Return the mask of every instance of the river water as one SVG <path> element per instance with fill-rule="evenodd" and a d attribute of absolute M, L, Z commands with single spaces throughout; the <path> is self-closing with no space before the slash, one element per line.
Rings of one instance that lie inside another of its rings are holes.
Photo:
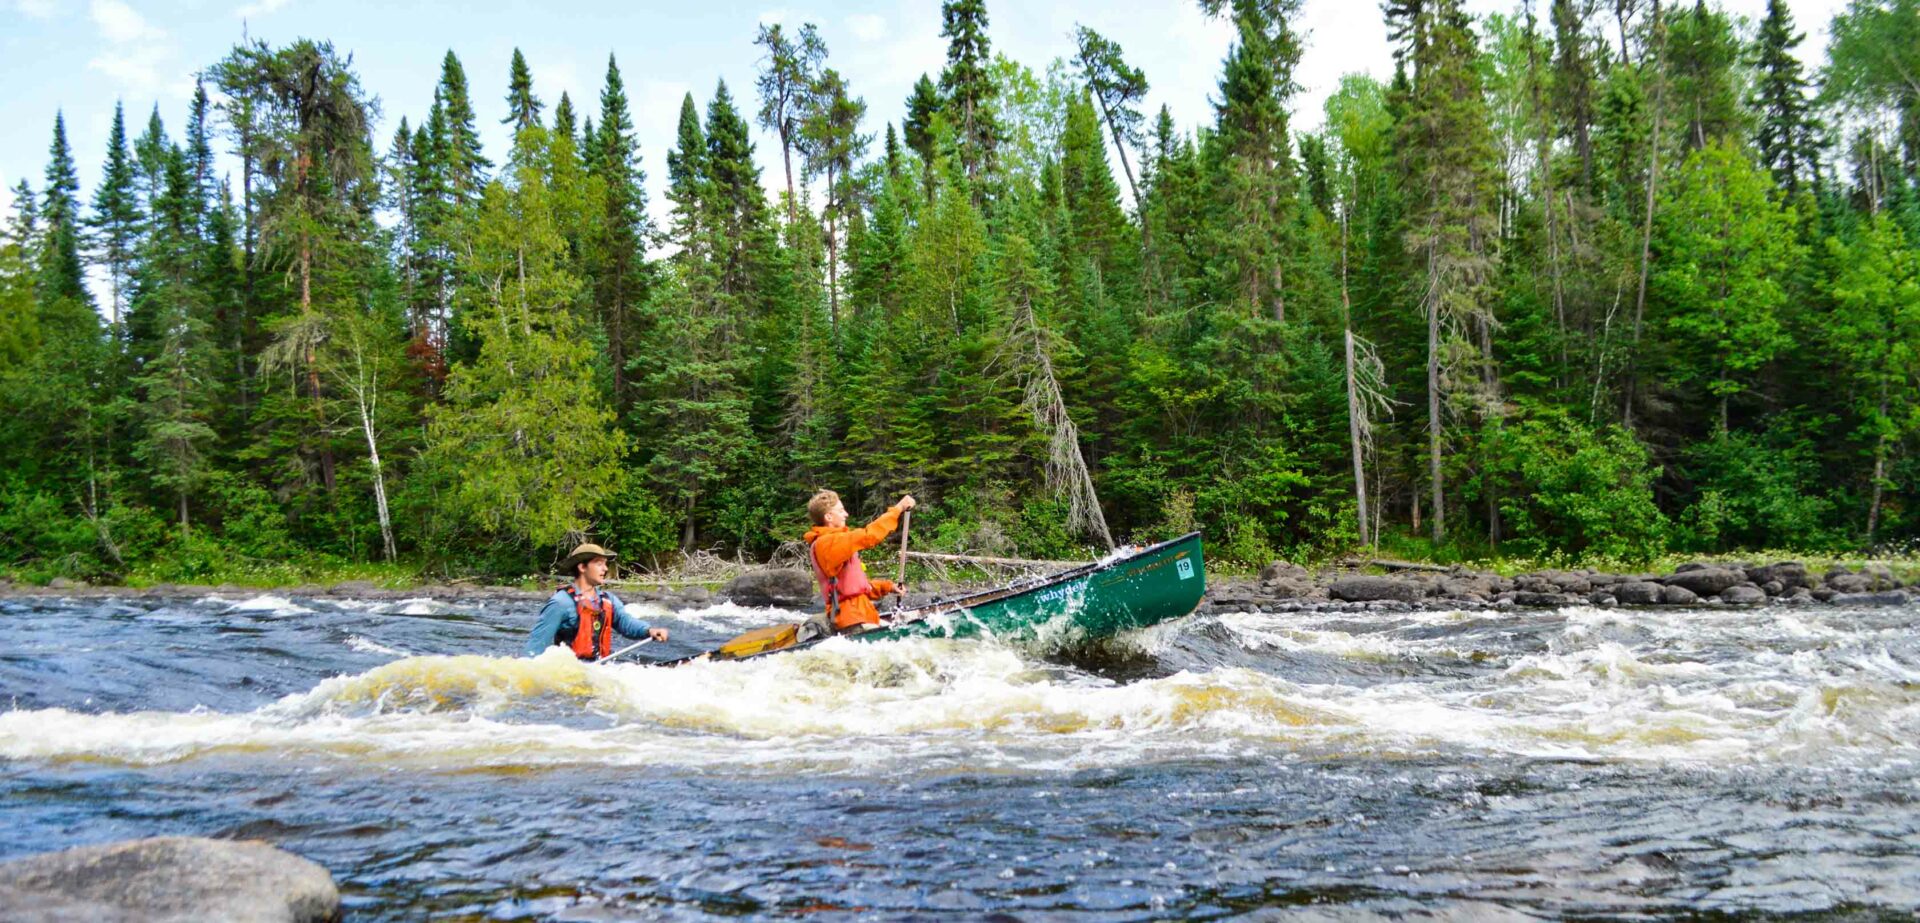
<path fill-rule="evenodd" d="M 1912 917 L 1920 896 L 1920 608 L 1197 615 L 1081 650 L 1022 649 L 984 641 L 844 642 L 741 663 L 662 669 L 519 657 L 531 605 L 258 597 L 251 599 L 2 599 L 0 614 L 0 857 L 141 836 L 181 834 L 264 839 L 323 863 L 340 881 L 351 920 L 536 920 L 974 917 L 1032 920 L 1210 919 L 1285 914 L 1309 919 L 1810 916 Z M 727 606 L 651 614 L 675 639 L 639 653 L 684 654 L 782 614 Z"/>

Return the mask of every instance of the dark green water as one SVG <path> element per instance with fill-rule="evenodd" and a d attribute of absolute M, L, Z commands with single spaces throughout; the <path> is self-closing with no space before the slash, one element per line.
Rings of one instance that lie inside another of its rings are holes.
<path fill-rule="evenodd" d="M 353 920 L 979 917 L 996 912 L 1027 920 L 1440 917 L 1910 917 L 1920 902 L 1920 611 L 1811 609 L 1747 611 L 1238 615 L 1190 618 L 1091 650 L 1025 650 L 981 642 L 842 643 L 757 661 L 662 670 L 515 657 L 531 612 L 405 601 L 256 600 L 0 600 L 0 857 L 161 833 L 263 838 L 325 864 L 342 884 Z M 771 620 L 773 613 L 725 607 L 659 616 L 676 634 L 662 658 Z"/>

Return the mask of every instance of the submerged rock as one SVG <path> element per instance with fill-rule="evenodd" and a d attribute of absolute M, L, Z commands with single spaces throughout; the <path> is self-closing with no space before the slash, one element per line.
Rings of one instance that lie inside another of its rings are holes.
<path fill-rule="evenodd" d="M 1902 589 L 1878 592 L 1837 594 L 1828 601 L 1837 605 L 1870 606 L 1900 606 L 1908 604 L 1914 597 Z"/>
<path fill-rule="evenodd" d="M 159 923 L 194 923 L 217 920 L 232 923 L 318 923 L 339 918 L 340 896 L 331 875 L 322 866 L 259 841 L 230 841 L 188 837 L 164 837 L 77 848 L 0 863 L 0 923 L 35 923 L 74 920 Z"/>

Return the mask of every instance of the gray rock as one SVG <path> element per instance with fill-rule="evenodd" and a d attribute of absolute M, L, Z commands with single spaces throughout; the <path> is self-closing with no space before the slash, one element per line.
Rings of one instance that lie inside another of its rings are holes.
<path fill-rule="evenodd" d="M 1904 590 L 1890 590 L 1882 592 L 1838 594 L 1829 600 L 1832 604 L 1839 605 L 1866 606 L 1903 606 L 1912 601 L 1914 597 Z"/>
<path fill-rule="evenodd" d="M 83 585 L 64 577 L 54 577 L 47 584 L 48 589 L 72 589 Z"/>
<path fill-rule="evenodd" d="M 1437 584 L 1438 591 L 1441 595 L 1454 598 L 1483 597 L 1493 596 L 1496 590 L 1495 582 L 1483 575 L 1472 575 L 1468 576 L 1450 576 L 1441 578 Z"/>
<path fill-rule="evenodd" d="M 1658 604 L 1663 601 L 1663 587 L 1659 584 L 1647 581 L 1630 581 L 1613 586 L 1611 590 L 1621 604 L 1648 605 Z"/>
<path fill-rule="evenodd" d="M 796 608 L 812 604 L 816 591 L 815 582 L 809 573 L 796 569 L 763 567 L 750 570 L 736 577 L 721 588 L 719 595 L 739 605 Z"/>
<path fill-rule="evenodd" d="M 710 601 L 714 595 L 712 591 L 702 586 L 686 586 L 677 591 L 676 596 L 679 601 L 689 603 L 705 603 Z"/>
<path fill-rule="evenodd" d="M 1761 585 L 1760 589 L 1769 596 L 1780 596 L 1786 591 L 1786 587 L 1778 580 L 1768 580 Z"/>
<path fill-rule="evenodd" d="M 1281 579 L 1304 580 L 1308 579 L 1310 575 L 1306 568 L 1297 564 L 1283 561 L 1275 561 L 1263 568 L 1259 574 L 1261 582 L 1268 583 Z"/>
<path fill-rule="evenodd" d="M 340 895 L 329 872 L 317 864 L 259 841 L 227 841 L 188 837 L 166 837 L 78 848 L 0 863 L 0 922 L 13 923 L 77 920 L 182 923 L 217 920 L 232 923 L 305 923 L 335 919 L 339 914 Z"/>
<path fill-rule="evenodd" d="M 1813 601 L 1814 598 L 1813 591 L 1805 586 L 1792 588 L 1786 591 L 1782 598 L 1790 602 L 1800 603 Z"/>
<path fill-rule="evenodd" d="M 1555 585 L 1561 592 L 1584 595 L 1592 590 L 1594 584 L 1583 574 L 1561 570 L 1551 570 L 1538 573 L 1539 577 Z"/>
<path fill-rule="evenodd" d="M 1825 583 L 1825 587 L 1839 594 L 1858 594 L 1868 592 L 1873 589 L 1873 582 L 1870 577 L 1864 574 L 1849 573 L 1830 573 Z"/>
<path fill-rule="evenodd" d="M 1539 592 L 1519 591 L 1514 594 L 1514 602 L 1519 606 L 1539 608 L 1550 608 L 1576 604 L 1581 601 L 1579 597 L 1568 594 L 1553 592 Z"/>
<path fill-rule="evenodd" d="M 1266 598 L 1278 600 L 1300 599 L 1312 596 L 1318 587 L 1304 579 L 1285 577 L 1263 582 L 1261 592 Z"/>
<path fill-rule="evenodd" d="M 1665 579 L 1666 586 L 1684 588 L 1699 596 L 1714 596 L 1730 587 L 1745 582 L 1747 578 L 1744 570 L 1716 567 L 1701 567 L 1690 570 L 1679 571 Z"/>
<path fill-rule="evenodd" d="M 1592 605 L 1605 608 L 1610 608 L 1618 605 L 1618 600 L 1612 593 L 1605 590 L 1594 590 L 1588 597 L 1588 602 Z"/>
<path fill-rule="evenodd" d="M 1748 584 L 1741 584 L 1726 589 L 1719 594 L 1719 598 L 1728 604 L 1741 605 L 1755 605 L 1764 604 L 1769 596 L 1761 589 Z"/>
<path fill-rule="evenodd" d="M 1859 571 L 1860 575 L 1868 578 L 1870 590 L 1877 591 L 1898 589 L 1901 585 L 1900 581 L 1894 576 L 1887 565 L 1875 563 L 1866 565 Z"/>
<path fill-rule="evenodd" d="M 1685 573 L 1705 569 L 1711 565 L 1700 562 L 1690 562 L 1677 566 L 1674 573 Z"/>
<path fill-rule="evenodd" d="M 1624 582 L 1626 578 L 1611 573 L 1593 573 L 1586 577 L 1594 587 L 1612 586 Z"/>
<path fill-rule="evenodd" d="M 1778 582 L 1785 588 L 1810 586 L 1812 579 L 1803 563 L 1790 561 L 1775 563 L 1761 567 L 1748 568 L 1747 573 L 1750 580 L 1763 586 L 1769 582 Z"/>
<path fill-rule="evenodd" d="M 1669 605 L 1690 605 L 1698 603 L 1700 599 L 1699 595 L 1684 586 L 1674 585 L 1668 585 L 1662 588 L 1662 603 Z"/>
<path fill-rule="evenodd" d="M 1357 602 L 1387 600 L 1410 602 L 1421 599 L 1426 590 L 1418 582 L 1393 577 L 1357 576 L 1336 580 L 1328 587 L 1329 593 L 1335 599 Z"/>
<path fill-rule="evenodd" d="M 1810 594 L 1813 599 L 1822 602 L 1830 602 L 1841 594 L 1836 590 L 1829 586 L 1824 586 L 1810 590 Z"/>
<path fill-rule="evenodd" d="M 340 596 L 363 596 L 377 591 L 378 587 L 372 581 L 344 581 L 333 585 L 328 591 L 331 595 Z"/>

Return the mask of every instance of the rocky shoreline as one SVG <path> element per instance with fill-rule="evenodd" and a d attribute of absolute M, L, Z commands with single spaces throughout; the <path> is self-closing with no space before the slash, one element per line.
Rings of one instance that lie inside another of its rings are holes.
<path fill-rule="evenodd" d="M 1885 564 L 1868 564 L 1856 570 L 1839 565 L 1817 574 L 1798 561 L 1767 563 L 1695 563 L 1682 565 L 1670 574 L 1619 574 L 1587 570 L 1543 570 L 1510 577 L 1462 568 L 1427 568 L 1372 576 L 1348 570 L 1309 571 L 1300 566 L 1279 561 L 1266 567 L 1256 579 L 1215 580 L 1201 611 L 1260 611 L 1343 610 L 1399 611 L 1474 608 L 1553 608 L 1578 605 L 1602 607 L 1673 607 L 1837 604 L 1860 606 L 1906 605 L 1917 597 Z"/>
<path fill-rule="evenodd" d="M 1347 565 L 1311 570 L 1296 564 L 1275 561 L 1253 578 L 1213 577 L 1200 612 L 1259 611 L 1394 611 L 1468 609 L 1555 608 L 1569 606 L 1685 607 L 1837 604 L 1857 606 L 1905 605 L 1920 598 L 1920 585 L 1902 580 L 1885 564 L 1868 564 L 1856 569 L 1838 565 L 1819 574 L 1798 561 L 1766 563 L 1691 563 L 1668 574 L 1620 574 L 1586 570 L 1543 570 L 1510 577 L 1461 567 L 1391 564 L 1389 574 L 1367 574 Z M 94 586 L 57 579 L 45 587 L 0 583 L 0 595 L 144 598 L 283 596 L 319 599 L 336 598 L 401 600 L 427 598 L 453 602 L 541 603 L 552 591 L 464 583 L 426 584 L 394 589 L 363 581 L 265 588 L 160 584 L 144 588 Z M 672 609 L 700 607 L 725 602 L 746 606 L 810 609 L 817 605 L 811 574 L 794 569 L 762 567 L 748 570 L 716 588 L 632 580 L 615 583 L 614 588 L 628 602 L 658 604 Z M 910 606 L 985 587 L 989 584 L 920 584 L 906 598 Z"/>

